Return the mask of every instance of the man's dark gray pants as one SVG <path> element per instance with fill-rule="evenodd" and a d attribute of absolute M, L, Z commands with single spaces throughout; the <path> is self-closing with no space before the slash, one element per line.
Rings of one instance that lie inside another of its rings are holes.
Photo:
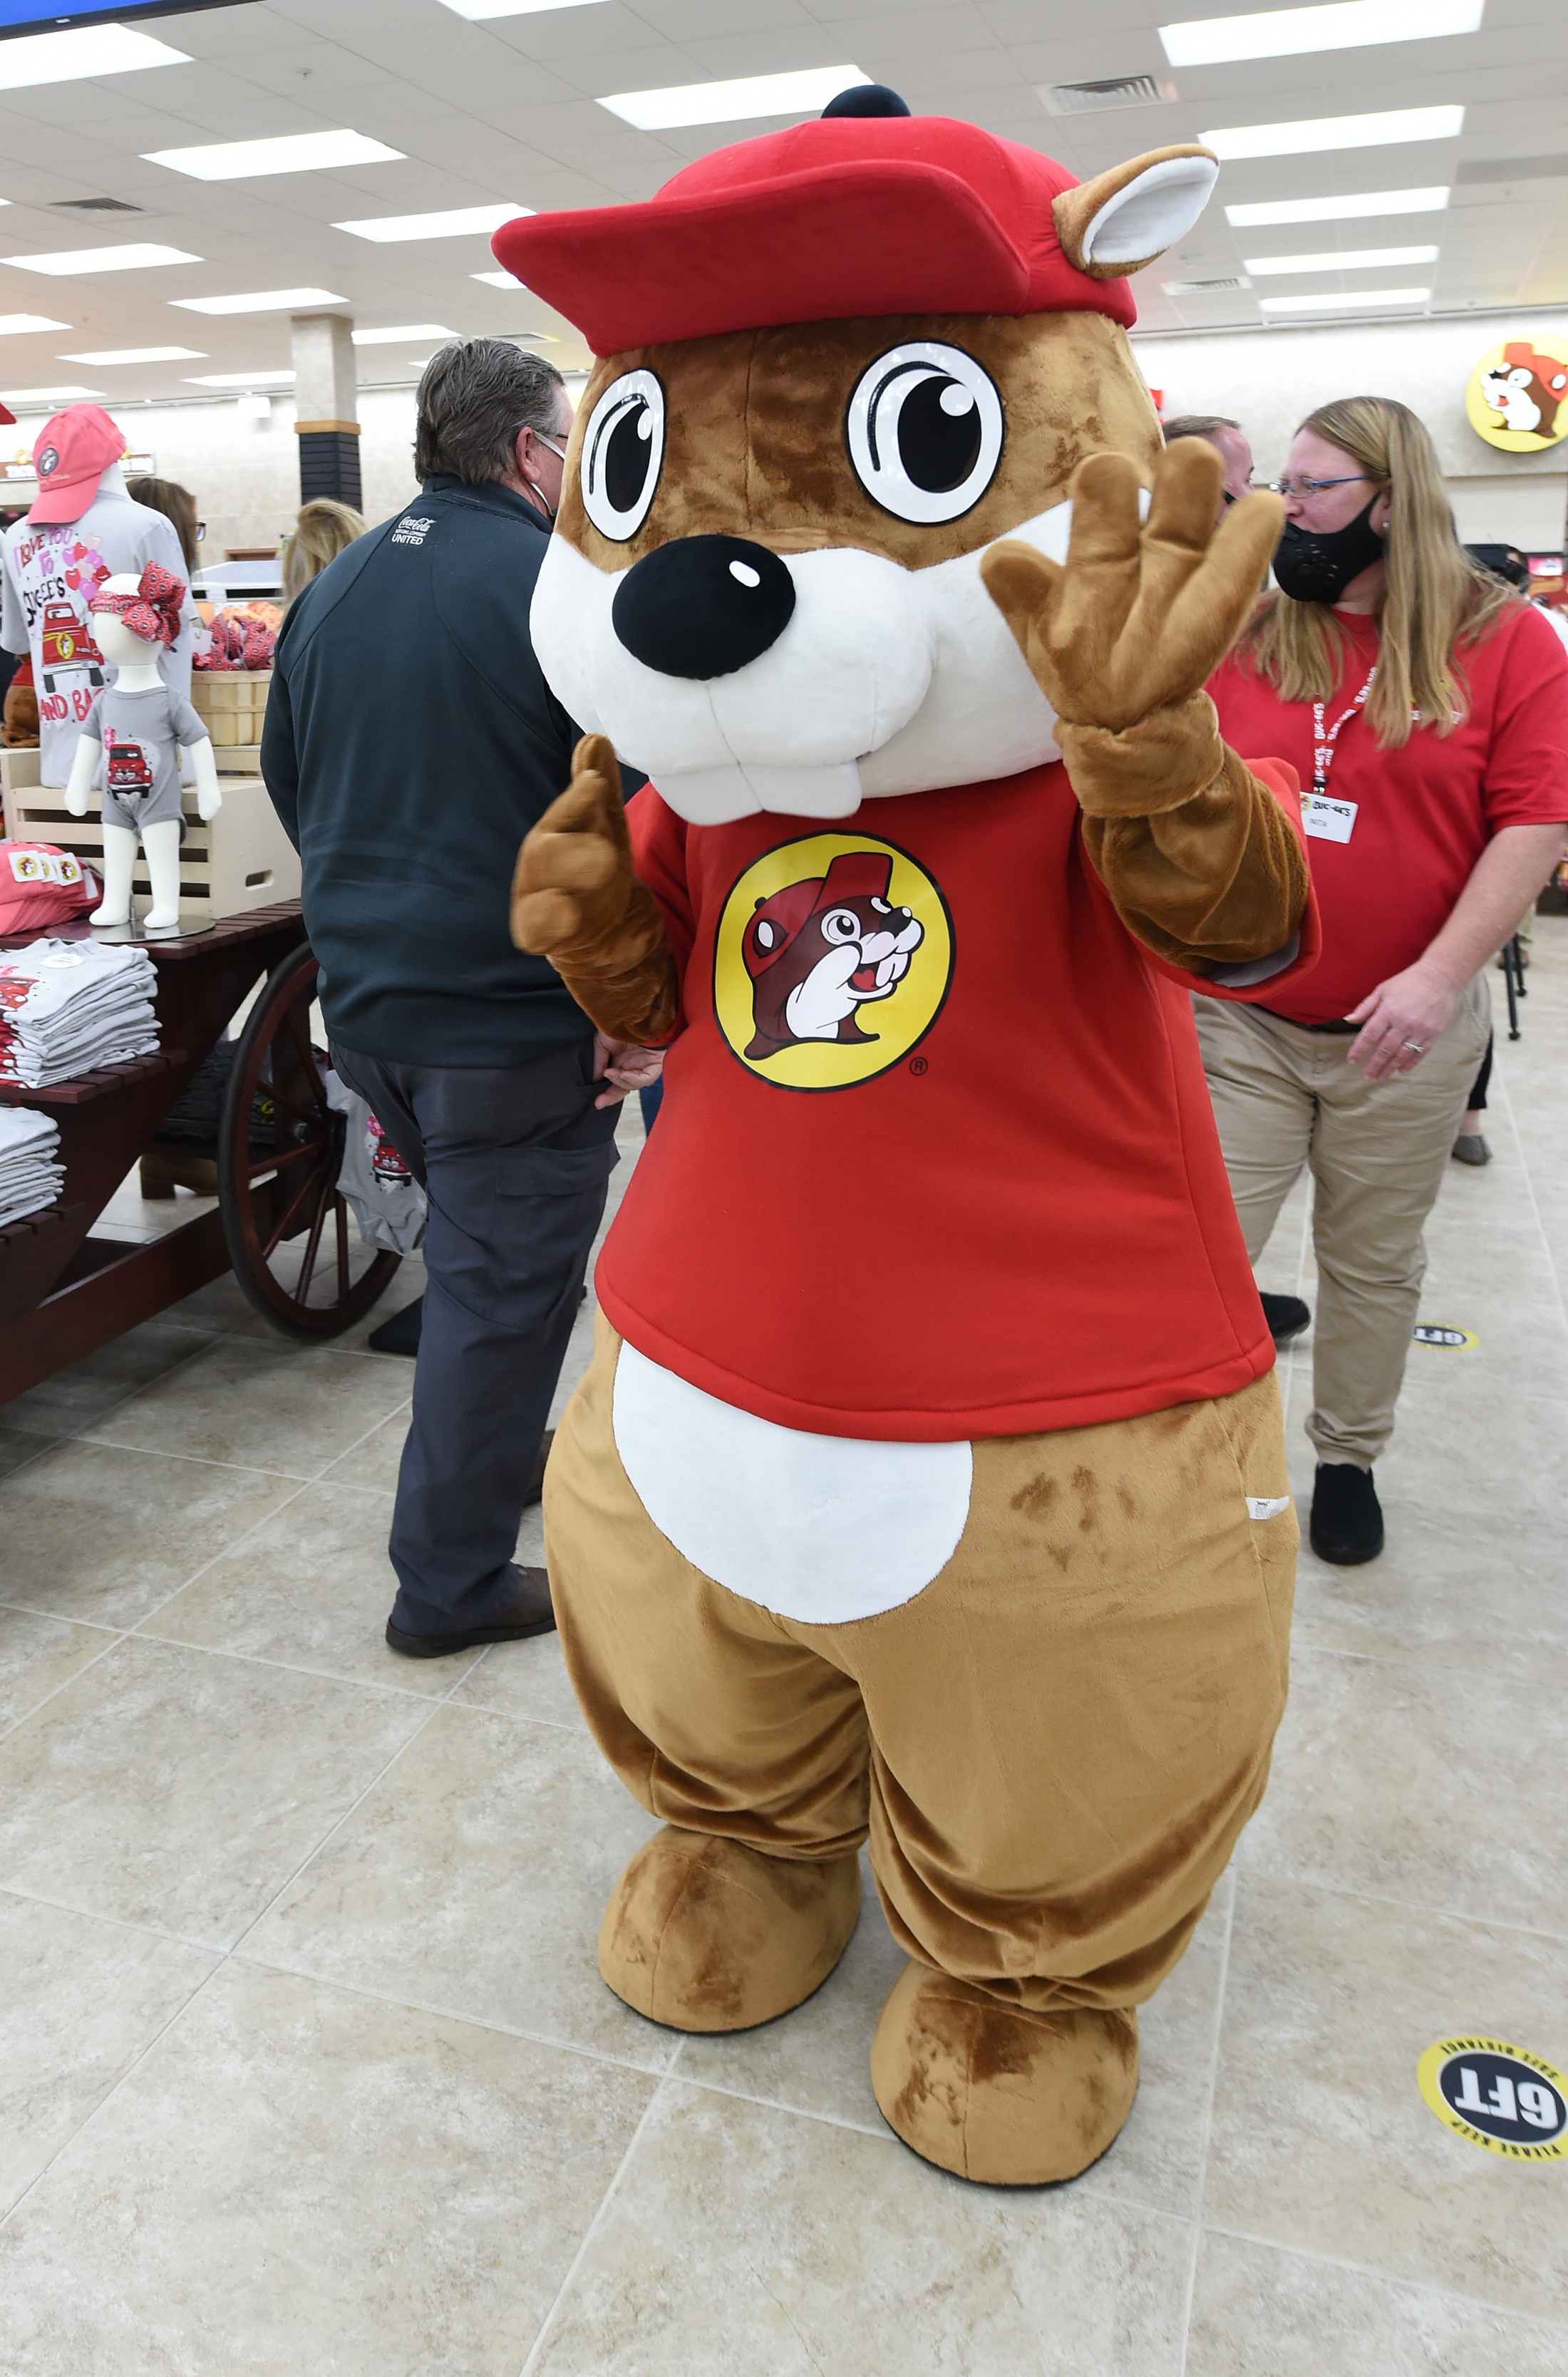
<path fill-rule="evenodd" d="M 595 1108 L 592 1037 L 544 1045 L 525 1062 L 500 1069 L 391 1064 L 334 1045 L 331 1059 L 340 1077 L 363 1096 L 427 1193 L 430 1206 L 423 1251 L 427 1275 L 410 1431 L 403 1451 L 389 1550 L 400 1583 L 390 1619 L 404 1633 L 434 1637 L 504 1621 L 514 1594 L 510 1569 L 524 1506 L 616 1154 L 613 1135 L 617 1108 Z"/>

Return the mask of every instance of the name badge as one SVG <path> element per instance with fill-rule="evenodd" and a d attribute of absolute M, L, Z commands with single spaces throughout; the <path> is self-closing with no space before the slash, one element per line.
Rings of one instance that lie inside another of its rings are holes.
<path fill-rule="evenodd" d="M 1358 811 L 1358 803 L 1335 798 L 1317 793 L 1301 794 L 1302 825 L 1307 836 L 1347 844 L 1351 839 Z"/>

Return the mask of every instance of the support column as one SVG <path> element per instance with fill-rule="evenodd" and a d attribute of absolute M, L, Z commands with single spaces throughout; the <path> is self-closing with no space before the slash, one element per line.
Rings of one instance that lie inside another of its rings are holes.
<path fill-rule="evenodd" d="M 332 497 L 357 509 L 363 509 L 355 357 L 352 338 L 352 318 L 337 314 L 293 316 L 292 326 L 302 503 L 319 497 Z"/>

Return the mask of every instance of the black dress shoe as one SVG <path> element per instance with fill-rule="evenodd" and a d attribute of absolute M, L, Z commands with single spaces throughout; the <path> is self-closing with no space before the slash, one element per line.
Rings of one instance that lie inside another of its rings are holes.
<path fill-rule="evenodd" d="M 368 1335 L 366 1343 L 370 1350 L 413 1357 L 417 1356 L 421 1340 L 423 1296 L 391 1316 Z"/>
<path fill-rule="evenodd" d="M 1316 1557 L 1334 1565 L 1358 1565 L 1376 1558 L 1384 1547 L 1383 1520 L 1371 1473 L 1349 1463 L 1318 1463 L 1310 1522 L 1310 1544 Z"/>
<path fill-rule="evenodd" d="M 1260 1292 L 1260 1301 L 1276 1348 L 1282 1348 L 1310 1327 L 1311 1315 L 1309 1306 L 1300 1297 Z"/>
<path fill-rule="evenodd" d="M 439 1657 L 481 1645 L 529 1638 L 556 1629 L 546 1570 L 513 1566 L 511 1572 L 516 1587 L 511 1614 L 489 1624 L 447 1634 L 428 1636 L 408 1634 L 388 1621 L 385 1638 L 391 1648 L 406 1656 L 425 1658 Z"/>

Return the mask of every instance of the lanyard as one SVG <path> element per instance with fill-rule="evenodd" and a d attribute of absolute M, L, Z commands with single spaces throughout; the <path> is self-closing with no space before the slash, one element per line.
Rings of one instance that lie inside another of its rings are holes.
<path fill-rule="evenodd" d="M 1375 665 L 1348 707 L 1325 733 L 1323 702 L 1320 699 L 1313 702 L 1313 761 L 1314 793 L 1320 796 L 1324 793 L 1338 735 L 1342 728 L 1365 705 L 1376 675 Z"/>

